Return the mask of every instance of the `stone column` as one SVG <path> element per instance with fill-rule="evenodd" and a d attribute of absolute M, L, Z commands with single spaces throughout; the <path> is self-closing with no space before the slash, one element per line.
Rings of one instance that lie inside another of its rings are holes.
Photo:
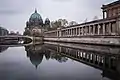
<path fill-rule="evenodd" d="M 66 33 L 64 29 L 64 31 L 64 38 Z"/>
<path fill-rule="evenodd" d="M 71 36 L 74 36 L 74 27 L 72 30 L 73 32 L 72 33 L 73 35 Z"/>
<path fill-rule="evenodd" d="M 79 35 L 78 33 L 79 37 L 81 32 L 79 31 L 81 31 L 80 28 L 80 26 L 78 31 Z"/>
<path fill-rule="evenodd" d="M 95 35 L 95 27 L 97 26 L 93 25 L 93 35 Z"/>
<path fill-rule="evenodd" d="M 103 35 L 105 35 L 105 23 L 103 23 Z"/>
<path fill-rule="evenodd" d="M 100 35 L 100 29 L 101 27 L 99 23 L 97 27 L 98 27 L 98 35 Z"/>
<path fill-rule="evenodd" d="M 87 26 L 85 26 L 85 35 L 87 35 Z"/>
<path fill-rule="evenodd" d="M 70 29 L 68 29 L 68 36 L 70 36 Z"/>
<path fill-rule="evenodd" d="M 120 16 L 117 20 L 117 34 L 120 35 Z"/>
<path fill-rule="evenodd" d="M 59 37 L 59 31 L 57 29 L 57 36 L 55 37 Z"/>
<path fill-rule="evenodd" d="M 103 19 L 105 19 L 105 11 L 103 11 Z"/>
<path fill-rule="evenodd" d="M 75 32 L 76 34 L 75 29 L 77 28 L 74 28 L 74 36 L 76 35 Z"/>
<path fill-rule="evenodd" d="M 82 29 L 82 35 L 84 35 L 84 27 L 80 28 Z"/>
<path fill-rule="evenodd" d="M 67 38 L 69 35 L 69 29 L 67 29 Z"/>
<path fill-rule="evenodd" d="M 89 35 L 91 35 L 91 26 L 89 26 Z"/>
<path fill-rule="evenodd" d="M 76 29 L 76 37 L 78 35 L 77 33 L 77 31 L 78 33 L 77 28 L 74 28 Z"/>
<path fill-rule="evenodd" d="M 59 37 L 61 37 L 61 30 L 59 30 Z"/>
<path fill-rule="evenodd" d="M 111 36 L 111 30 L 112 32 L 111 27 L 111 21 L 109 24 L 109 33 Z"/>
<path fill-rule="evenodd" d="M 65 38 L 67 34 L 67 30 L 65 30 Z"/>
<path fill-rule="evenodd" d="M 63 38 L 65 34 L 65 33 L 64 29 L 63 32 Z"/>
<path fill-rule="evenodd" d="M 71 29 L 71 36 L 73 36 L 73 29 Z"/>
<path fill-rule="evenodd" d="M 65 30 L 65 38 L 67 35 L 67 30 Z"/>
<path fill-rule="evenodd" d="M 70 36 L 72 36 L 72 29 L 70 29 Z"/>

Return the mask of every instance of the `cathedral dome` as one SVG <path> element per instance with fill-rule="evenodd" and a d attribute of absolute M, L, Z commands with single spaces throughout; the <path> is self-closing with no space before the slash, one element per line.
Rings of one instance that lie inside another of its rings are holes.
<path fill-rule="evenodd" d="M 42 22 L 43 21 L 41 16 L 38 12 L 37 14 L 37 10 L 35 10 L 35 11 L 30 17 L 29 21 L 41 21 Z"/>

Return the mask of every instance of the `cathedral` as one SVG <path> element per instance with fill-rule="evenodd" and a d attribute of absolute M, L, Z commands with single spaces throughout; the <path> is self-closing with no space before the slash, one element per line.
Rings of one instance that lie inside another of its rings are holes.
<path fill-rule="evenodd" d="M 37 36 L 42 36 L 44 32 L 48 30 L 50 27 L 50 21 L 47 17 L 45 20 L 45 22 L 43 22 L 43 20 L 41 16 L 37 11 L 35 8 L 35 12 L 31 15 L 29 19 L 26 23 L 26 25 L 24 35 L 34 36 L 32 35 Z"/>

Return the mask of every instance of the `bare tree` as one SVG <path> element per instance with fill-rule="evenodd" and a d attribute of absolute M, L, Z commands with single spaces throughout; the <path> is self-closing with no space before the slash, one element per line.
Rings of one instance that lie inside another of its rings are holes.
<path fill-rule="evenodd" d="M 69 21 L 69 26 L 79 24 L 75 21 L 71 21 L 70 23 Z"/>
<path fill-rule="evenodd" d="M 93 20 L 98 20 L 98 16 L 94 16 Z"/>

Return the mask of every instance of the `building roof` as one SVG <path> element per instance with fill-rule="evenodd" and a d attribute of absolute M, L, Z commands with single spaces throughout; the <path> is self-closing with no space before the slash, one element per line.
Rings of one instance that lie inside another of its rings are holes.
<path fill-rule="evenodd" d="M 29 20 L 31 21 L 36 20 L 42 20 L 42 18 L 40 14 L 36 12 L 38 11 L 35 9 L 35 12 L 31 15 Z"/>
<path fill-rule="evenodd" d="M 113 2 L 106 5 L 103 5 L 102 8 L 103 9 L 110 7 L 115 5 L 120 4 L 120 0 Z"/>

